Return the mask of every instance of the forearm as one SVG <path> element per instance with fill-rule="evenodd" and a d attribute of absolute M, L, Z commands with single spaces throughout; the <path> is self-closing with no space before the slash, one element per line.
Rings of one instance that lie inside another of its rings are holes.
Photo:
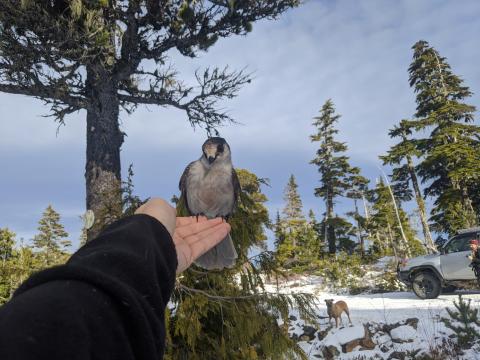
<path fill-rule="evenodd" d="M 117 222 L 108 228 L 98 237 L 74 254 L 66 265 L 40 272 L 25 282 L 18 290 L 13 299 L 0 310 L 0 358 L 23 359 L 46 356 L 51 359 L 74 359 L 107 358 L 128 359 L 132 358 L 158 359 L 164 349 L 164 310 L 173 288 L 177 263 L 175 250 L 170 235 L 158 221 L 148 215 L 136 215 Z"/>

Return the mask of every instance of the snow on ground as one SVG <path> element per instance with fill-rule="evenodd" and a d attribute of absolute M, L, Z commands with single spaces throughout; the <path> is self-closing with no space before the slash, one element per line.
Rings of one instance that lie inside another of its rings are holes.
<path fill-rule="evenodd" d="M 321 348 L 336 343 L 340 345 L 344 344 L 351 339 L 352 333 L 363 335 L 363 324 L 371 323 L 386 324 L 393 324 L 409 318 L 419 318 L 418 327 L 415 331 L 411 326 L 405 325 L 392 330 L 391 337 L 406 342 L 402 343 L 392 343 L 391 339 L 379 337 L 372 339 L 379 347 L 383 341 L 390 350 L 384 353 L 378 349 L 370 351 L 354 351 L 350 353 L 338 355 L 337 359 L 353 359 L 361 355 L 368 359 L 374 358 L 376 355 L 386 359 L 395 351 L 400 351 L 422 349 L 429 351 L 441 344 L 443 338 L 447 338 L 453 332 L 440 321 L 441 317 L 447 316 L 445 307 L 453 307 L 453 300 L 457 300 L 457 294 L 462 293 L 465 299 L 472 299 L 472 306 L 480 308 L 480 292 L 458 292 L 454 294 L 442 295 L 437 299 L 425 300 L 418 299 L 412 292 L 398 292 L 379 294 L 349 295 L 340 295 L 318 292 L 313 289 L 310 283 L 304 287 L 297 287 L 298 291 L 314 293 L 317 299 L 318 308 L 317 313 L 320 318 L 318 330 L 324 330 L 329 328 L 326 307 L 324 299 L 332 298 L 336 301 L 343 300 L 348 304 L 353 325 L 349 333 L 342 332 L 336 335 L 341 329 L 333 328 L 322 341 L 316 337 L 312 342 L 300 341 L 300 345 L 312 359 L 319 359 L 313 355 L 321 355 Z M 302 321 L 297 321 L 298 325 L 292 327 L 292 334 L 296 333 L 299 337 L 303 334 Z M 464 359 L 480 359 L 480 355 L 470 351 L 465 354 Z M 345 313 L 342 317 L 346 329 L 348 329 L 348 320 Z M 294 310 L 293 315 L 298 318 L 298 313 Z"/>
<path fill-rule="evenodd" d="M 452 334 L 451 330 L 445 327 L 439 318 L 448 316 L 446 308 L 453 308 L 453 301 L 458 299 L 458 294 L 462 294 L 464 299 L 470 299 L 473 307 L 480 308 L 480 291 L 458 291 L 453 294 L 440 295 L 437 299 L 422 300 L 418 298 L 411 292 L 397 292 L 353 295 L 332 293 L 332 287 L 327 284 L 324 279 L 318 276 L 297 276 L 292 279 L 283 282 L 278 286 L 274 284 L 267 284 L 266 290 L 270 292 L 293 293 L 307 293 L 315 296 L 317 307 L 318 324 L 305 324 L 299 317 L 298 312 L 294 309 L 291 313 L 291 325 L 289 329 L 291 336 L 298 339 L 298 343 L 311 359 L 323 358 L 322 349 L 329 345 L 335 345 L 341 350 L 334 359 L 393 359 L 395 351 L 406 353 L 419 349 L 428 352 L 436 348 Z M 372 335 L 372 339 L 376 346 L 374 350 L 360 350 L 360 346 L 356 347 L 354 351 L 347 353 L 341 353 L 342 345 L 356 336 L 360 337 L 364 332 L 364 325 L 368 324 L 379 329 L 385 324 L 393 324 L 402 322 L 401 326 L 396 327 L 387 334 L 381 331 Z M 335 329 L 334 319 L 329 326 L 325 299 L 344 300 L 348 305 L 353 326 L 349 327 L 346 315 L 342 316 L 344 328 Z M 468 350 L 460 359 L 480 360 L 480 353 Z M 374 272 L 382 272 L 390 260 L 386 258 L 370 270 Z M 312 325 L 315 329 L 315 336 L 309 339 L 305 335 L 307 331 L 304 325 Z M 402 324 L 409 318 L 418 318 L 416 329 L 407 324 Z"/>

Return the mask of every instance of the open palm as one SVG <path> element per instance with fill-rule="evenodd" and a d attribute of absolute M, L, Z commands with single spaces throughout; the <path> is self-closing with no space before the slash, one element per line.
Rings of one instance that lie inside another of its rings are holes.
<path fill-rule="evenodd" d="M 219 218 L 208 220 L 204 217 L 195 218 L 197 217 L 177 217 L 175 231 L 174 229 L 173 239 L 176 249 L 178 261 L 177 274 L 188 268 L 195 260 L 223 240 L 230 231 L 230 225 Z"/>

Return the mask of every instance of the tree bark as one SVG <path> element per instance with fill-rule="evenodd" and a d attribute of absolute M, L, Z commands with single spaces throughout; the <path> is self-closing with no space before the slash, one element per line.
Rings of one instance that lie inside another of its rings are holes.
<path fill-rule="evenodd" d="M 96 236 L 103 227 L 117 219 L 121 214 L 122 209 L 121 196 L 121 177 L 120 150 L 124 136 L 119 127 L 119 103 L 117 95 L 117 86 L 103 65 L 87 67 L 87 77 L 86 86 L 89 105 L 87 112 L 87 133 L 86 168 L 85 176 L 86 180 L 86 207 L 94 212 L 95 218 L 94 224 L 88 231 L 88 241 Z"/>
<path fill-rule="evenodd" d="M 327 237 L 329 252 L 331 254 L 336 254 L 336 246 L 335 231 L 334 227 L 332 223 L 333 215 L 333 191 L 328 191 L 327 198 L 326 206 L 327 210 L 327 224 L 326 222 L 327 230 Z"/>
<path fill-rule="evenodd" d="M 360 248 L 360 253 L 363 258 L 365 254 L 364 243 L 364 239 L 361 233 L 359 217 L 359 212 L 358 208 L 357 199 L 354 199 L 355 215 L 357 226 L 357 237 L 359 242 Z"/>
<path fill-rule="evenodd" d="M 390 223 L 387 221 L 388 238 L 390 241 L 391 246 L 394 253 L 395 258 L 398 259 L 398 255 L 395 244 L 393 234 Z"/>
<path fill-rule="evenodd" d="M 434 242 L 431 236 L 427 219 L 425 203 L 421 194 L 419 185 L 418 181 L 411 156 L 407 155 L 407 164 L 415 195 L 415 196 L 419 211 L 425 243 L 430 253 L 437 250 Z"/>
<path fill-rule="evenodd" d="M 468 224 L 467 227 L 474 227 L 478 225 L 477 216 L 473 207 L 473 203 L 468 194 L 468 190 L 466 186 L 462 186 L 461 188 L 462 194 L 462 202 L 464 207 L 467 214 L 467 220 Z"/>
<path fill-rule="evenodd" d="M 391 196 L 392 202 L 396 216 L 398 223 L 398 227 L 400 231 L 406 255 L 411 258 L 411 254 L 409 246 L 408 241 L 404 232 L 401 218 L 399 212 L 395 197 L 391 187 L 385 174 L 384 173 L 385 182 Z"/>

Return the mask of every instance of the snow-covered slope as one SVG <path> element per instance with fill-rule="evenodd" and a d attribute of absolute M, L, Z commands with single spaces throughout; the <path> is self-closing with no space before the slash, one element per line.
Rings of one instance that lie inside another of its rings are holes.
<path fill-rule="evenodd" d="M 452 332 L 439 319 L 447 316 L 446 307 L 453 308 L 453 301 L 458 299 L 458 294 L 463 294 L 463 299 L 471 299 L 471 305 L 476 308 L 480 308 L 480 292 L 464 291 L 443 295 L 431 300 L 421 300 L 411 292 L 393 292 L 380 294 L 340 295 L 328 291 L 329 287 L 321 277 L 296 276 L 296 278 L 282 283 L 278 289 L 275 285 L 268 285 L 268 291 L 287 293 L 308 293 L 316 296 L 318 324 L 305 324 L 294 309 L 291 314 L 290 334 L 308 354 L 310 359 L 326 358 L 341 359 L 413 359 L 424 353 L 430 353 L 440 348 L 447 349 L 455 345 L 450 336 Z M 348 325 L 348 320 L 344 313 L 342 318 L 344 327 L 336 329 L 334 321 L 329 325 L 325 299 L 344 300 L 348 305 L 353 326 Z M 345 344 L 356 338 L 361 338 L 367 328 L 375 348 L 368 350 L 362 345 L 355 346 L 353 351 L 345 352 Z M 451 358 L 470 359 L 480 359 L 480 348 L 475 347 L 459 357 Z"/>

